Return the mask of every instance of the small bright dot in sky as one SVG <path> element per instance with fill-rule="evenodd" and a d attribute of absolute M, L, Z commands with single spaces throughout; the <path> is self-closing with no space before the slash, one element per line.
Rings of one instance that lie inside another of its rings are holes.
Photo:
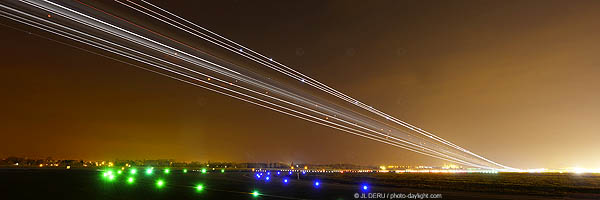
<path fill-rule="evenodd" d="M 196 190 L 198 191 L 202 191 L 204 188 L 205 187 L 201 184 L 199 184 L 196 186 Z"/>

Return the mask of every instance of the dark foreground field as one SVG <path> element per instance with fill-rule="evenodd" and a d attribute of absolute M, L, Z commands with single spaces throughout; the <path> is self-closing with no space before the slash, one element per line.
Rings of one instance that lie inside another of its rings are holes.
<path fill-rule="evenodd" d="M 300 176 L 300 180 L 290 177 L 289 183 L 284 184 L 281 176 L 272 175 L 270 181 L 258 180 L 251 173 L 239 172 L 209 172 L 205 174 L 191 171 L 185 174 L 175 170 L 167 175 L 157 170 L 150 177 L 141 171 L 134 176 L 125 174 L 116 176 L 112 181 L 103 178 L 101 172 L 92 170 L 24 169 L 1 169 L 0 174 L 1 193 L 3 197 L 17 197 L 14 199 L 356 199 L 355 195 L 373 199 L 391 199 L 390 194 L 396 194 L 395 199 L 445 199 L 600 199 L 600 175 L 546 174 L 519 174 L 511 173 L 489 174 L 393 174 L 389 173 L 369 174 L 311 174 Z M 156 179 L 164 179 L 165 185 L 161 189 L 156 186 Z M 201 183 L 206 187 L 200 193 L 193 187 Z M 368 184 L 369 188 L 366 192 L 360 188 L 362 184 Z M 134 177 L 135 181 L 129 185 L 126 180 L 129 177 Z M 251 193 L 256 190 L 262 194 L 255 198 Z M 320 180 L 320 187 L 314 187 L 314 180 Z"/>

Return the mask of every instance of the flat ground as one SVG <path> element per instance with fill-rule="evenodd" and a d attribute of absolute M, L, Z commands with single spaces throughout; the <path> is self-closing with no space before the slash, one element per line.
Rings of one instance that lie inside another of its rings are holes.
<path fill-rule="evenodd" d="M 488 174 L 394 174 L 390 173 L 362 174 L 310 174 L 290 177 L 287 184 L 282 183 L 284 176 L 278 176 L 273 172 L 269 181 L 259 180 L 250 172 L 209 172 L 205 174 L 191 170 L 185 174 L 178 170 L 174 170 L 168 175 L 156 169 L 150 177 L 141 170 L 135 175 L 124 174 L 118 175 L 112 181 L 105 179 L 100 171 L 90 170 L 37 169 L 2 169 L 0 172 L 1 196 L 23 199 L 186 199 L 357 199 L 355 196 L 373 199 L 391 199 L 390 194 L 403 195 L 394 199 L 447 199 L 600 199 L 600 175 L 550 174 L 524 174 L 510 173 Z M 164 180 L 165 186 L 158 189 L 155 182 L 159 179 Z M 200 193 L 193 187 L 198 184 L 203 184 L 205 188 Z M 262 194 L 254 198 L 250 193 L 256 190 Z M 361 190 L 361 184 L 368 184 L 368 191 Z M 126 181 L 129 176 L 136 180 L 129 185 Z M 320 187 L 313 186 L 316 180 L 320 181 Z M 428 194 L 430 198 L 425 198 L 424 194 Z"/>

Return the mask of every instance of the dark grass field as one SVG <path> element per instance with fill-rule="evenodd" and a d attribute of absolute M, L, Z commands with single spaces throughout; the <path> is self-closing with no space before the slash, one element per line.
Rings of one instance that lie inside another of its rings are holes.
<path fill-rule="evenodd" d="M 124 174 L 116 176 L 112 181 L 105 179 L 100 171 L 93 170 L 35 169 L 1 169 L 0 174 L 1 192 L 3 199 L 357 199 L 354 195 L 366 195 L 382 195 L 382 197 L 369 199 L 391 199 L 390 194 L 405 194 L 404 198 L 397 196 L 393 199 L 441 199 L 488 199 L 600 199 L 600 176 L 585 174 L 578 175 L 570 174 L 524 174 L 510 173 L 488 174 L 399 174 L 385 173 L 369 174 L 365 173 L 355 174 L 348 173 L 316 174 L 301 175 L 299 180 L 295 177 L 289 177 L 289 184 L 283 184 L 281 176 L 272 175 L 270 181 L 258 180 L 249 172 L 210 172 L 203 174 L 192 170 L 185 174 L 178 170 L 173 170 L 168 176 L 157 169 L 150 177 L 140 171 L 134 176 Z M 418 194 L 441 195 L 434 198 L 418 198 L 423 196 L 414 196 Z M 155 183 L 159 178 L 165 181 L 164 187 L 158 188 Z M 204 190 L 199 192 L 193 187 L 198 184 L 204 184 Z M 368 190 L 363 192 L 360 188 L 362 184 L 369 184 Z M 135 177 L 134 183 L 128 185 L 126 178 Z M 318 180 L 322 183 L 318 188 L 314 187 L 314 180 Z M 255 198 L 251 193 L 256 190 L 262 194 Z"/>

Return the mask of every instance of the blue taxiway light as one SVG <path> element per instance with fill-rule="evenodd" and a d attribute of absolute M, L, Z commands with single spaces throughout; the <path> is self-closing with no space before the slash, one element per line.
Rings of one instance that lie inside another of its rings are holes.
<path fill-rule="evenodd" d="M 284 183 L 288 183 L 288 179 L 287 178 L 283 180 Z"/>
<path fill-rule="evenodd" d="M 270 180 L 270 177 L 266 176 L 268 177 L 265 177 L 265 180 L 268 181 Z"/>
<path fill-rule="evenodd" d="M 319 187 L 320 186 L 320 182 L 319 181 L 315 181 L 314 184 L 315 187 Z"/>
<path fill-rule="evenodd" d="M 363 185 L 362 188 L 362 190 L 367 191 L 368 190 L 368 186 L 367 185 Z"/>

